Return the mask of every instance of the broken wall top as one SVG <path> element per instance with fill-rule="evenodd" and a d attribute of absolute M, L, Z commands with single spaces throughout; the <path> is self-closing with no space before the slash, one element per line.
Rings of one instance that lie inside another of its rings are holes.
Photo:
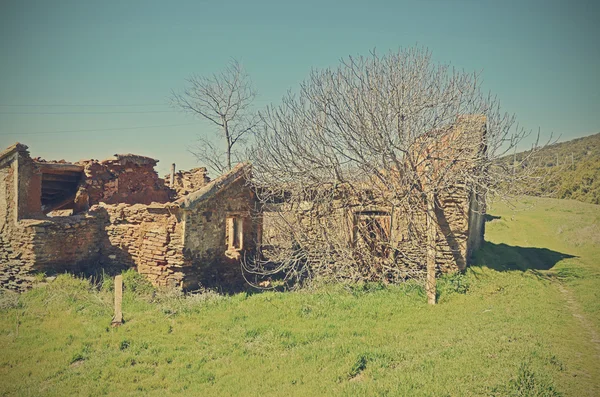
<path fill-rule="evenodd" d="M 176 195 L 173 199 L 177 199 L 200 189 L 206 185 L 211 181 L 207 174 L 207 170 L 204 166 L 203 167 L 195 168 L 188 171 L 179 171 L 174 174 L 172 187 L 170 182 L 171 175 L 169 174 L 165 175 L 165 184 L 170 188 L 175 191 Z"/>
<path fill-rule="evenodd" d="M 183 209 L 192 209 L 202 202 L 214 196 L 242 178 L 250 176 L 251 168 L 251 163 L 240 163 L 233 168 L 233 169 L 217 178 L 198 190 L 176 200 L 172 203 Z"/>
<path fill-rule="evenodd" d="M 7 157 L 17 152 L 22 153 L 29 155 L 28 150 L 28 146 L 25 145 L 18 142 L 10 146 L 1 152 L 0 153 L 0 160 L 2 160 Z"/>
<path fill-rule="evenodd" d="M 134 164 L 140 166 L 144 166 L 149 165 L 153 167 L 160 161 L 149 157 L 129 153 L 127 154 L 115 154 L 112 158 L 108 158 L 100 162 L 104 164 L 113 163 L 122 164 L 120 165 Z"/>
<path fill-rule="evenodd" d="M 168 182 L 159 177 L 154 168 L 158 160 L 149 157 L 132 154 L 116 154 L 112 157 L 101 161 L 90 159 L 71 163 L 64 160 L 49 161 L 39 158 L 31 159 L 26 145 L 16 143 L 0 153 L 0 160 L 8 158 L 15 153 L 23 153 L 31 167 L 32 176 L 25 177 L 22 181 L 31 182 L 38 187 L 39 192 L 30 189 L 28 196 L 45 197 L 44 212 L 65 209 L 73 209 L 74 213 L 85 211 L 92 206 L 102 202 L 109 204 L 149 205 L 153 203 L 169 204 L 173 207 L 179 207 L 183 209 L 191 209 L 199 203 L 212 197 L 242 178 L 249 177 L 251 167 L 249 163 L 240 163 L 231 170 L 212 181 L 207 175 L 206 168 L 201 167 L 186 171 L 180 171 L 175 174 L 173 187 L 168 186 Z M 51 200 L 59 192 L 68 191 L 68 195 L 63 194 L 65 200 Z"/>

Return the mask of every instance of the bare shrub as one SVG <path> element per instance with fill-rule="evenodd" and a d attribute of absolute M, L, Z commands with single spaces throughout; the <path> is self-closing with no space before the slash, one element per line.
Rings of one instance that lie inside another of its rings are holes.
<path fill-rule="evenodd" d="M 253 166 L 253 182 L 256 186 L 265 228 L 275 232 L 263 236 L 263 245 L 259 255 L 243 262 L 244 270 L 250 275 L 272 276 L 283 273 L 285 280 L 307 279 L 316 276 L 342 280 L 393 282 L 428 275 L 426 284 L 430 303 L 435 303 L 436 231 L 441 225 L 435 214 L 445 197 L 458 193 L 470 195 L 477 204 L 474 211 L 484 212 L 486 197 L 491 194 L 507 199 L 518 192 L 521 180 L 537 181 L 544 176 L 525 172 L 514 173 L 515 168 L 528 168 L 539 146 L 536 141 L 528 157 L 521 157 L 518 164 L 495 161 L 510 152 L 530 133 L 517 125 L 514 116 L 501 112 L 497 98 L 482 93 L 478 74 L 455 70 L 448 65 L 433 63 L 429 50 L 412 48 L 380 56 L 373 51 L 368 57 L 348 57 L 336 68 L 313 71 L 301 85 L 298 93 L 288 93 L 279 106 L 271 106 L 261 113 L 261 123 L 251 155 Z M 385 223 L 392 213 L 402 214 L 404 236 L 390 236 L 397 231 Z M 401 250 L 396 243 L 400 237 L 405 243 Z"/>

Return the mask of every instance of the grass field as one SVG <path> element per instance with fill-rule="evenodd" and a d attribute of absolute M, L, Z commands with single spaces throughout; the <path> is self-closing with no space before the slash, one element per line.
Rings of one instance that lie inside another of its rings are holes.
<path fill-rule="evenodd" d="M 127 273 L 124 306 L 125 325 L 111 329 L 112 298 L 108 281 L 102 288 L 92 288 L 89 282 L 66 275 L 20 296 L 3 294 L 0 298 L 0 395 L 168 395 L 182 393 L 207 396 L 220 395 L 353 395 L 460 396 L 480 395 L 511 396 L 600 396 L 600 312 L 600 207 L 573 201 L 526 198 L 519 205 L 516 212 L 498 204 L 491 207 L 485 245 L 477 255 L 476 264 L 465 273 L 440 280 L 439 305 L 428 306 L 421 286 L 410 283 L 398 286 L 365 285 L 352 287 L 326 286 L 310 291 L 280 293 L 240 294 L 227 297 L 209 294 L 186 297 L 153 295 L 134 273 Z"/>

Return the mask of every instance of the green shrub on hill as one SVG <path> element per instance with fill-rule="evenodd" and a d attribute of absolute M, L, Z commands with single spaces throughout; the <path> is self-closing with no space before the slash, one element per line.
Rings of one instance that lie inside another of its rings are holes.
<path fill-rule="evenodd" d="M 537 196 L 546 196 L 564 199 L 571 199 L 594 204 L 600 204 L 600 133 L 589 136 L 551 145 L 539 151 L 535 156 L 536 163 L 540 174 L 547 174 L 548 178 L 544 178 L 546 183 L 528 185 L 525 190 L 527 194 Z M 504 157 L 500 160 L 506 162 L 519 161 L 529 154 L 529 150 Z"/>

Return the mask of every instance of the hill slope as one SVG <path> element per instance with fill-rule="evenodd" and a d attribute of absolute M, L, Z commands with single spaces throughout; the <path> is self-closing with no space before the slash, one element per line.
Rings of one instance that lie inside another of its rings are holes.
<path fill-rule="evenodd" d="M 535 196 L 547 195 L 558 198 L 573 199 L 594 204 L 600 204 L 600 133 L 594 135 L 554 144 L 543 149 L 539 153 L 542 169 L 550 174 L 549 183 L 545 185 L 531 186 L 528 193 Z M 518 161 L 530 152 L 527 151 L 504 157 L 504 161 L 511 161 L 515 156 Z"/>

